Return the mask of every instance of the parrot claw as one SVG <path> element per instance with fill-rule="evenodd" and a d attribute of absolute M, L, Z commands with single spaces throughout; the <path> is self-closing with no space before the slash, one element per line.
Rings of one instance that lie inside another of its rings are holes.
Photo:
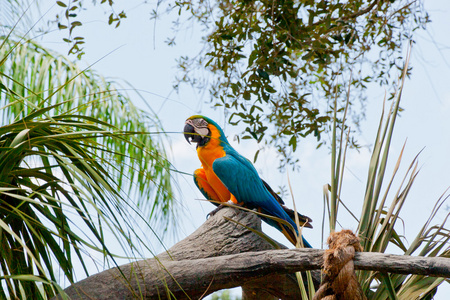
<path fill-rule="evenodd" d="M 206 219 L 213 216 L 221 209 L 225 207 L 241 206 L 239 204 L 235 204 L 231 199 L 226 202 L 228 204 L 220 204 L 217 208 L 213 210 L 209 213 L 207 215 Z"/>
<path fill-rule="evenodd" d="M 220 204 L 217 208 L 211 211 L 211 212 L 207 214 L 206 219 L 208 219 L 210 217 L 214 216 L 218 211 L 224 207 L 226 206 L 222 204 Z"/>

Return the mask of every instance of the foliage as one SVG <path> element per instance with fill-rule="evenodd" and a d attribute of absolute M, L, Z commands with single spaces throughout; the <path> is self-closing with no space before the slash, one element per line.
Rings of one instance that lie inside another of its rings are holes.
<path fill-rule="evenodd" d="M 56 1 L 57 5 L 63 8 L 63 13 L 56 16 L 57 21 L 57 25 L 60 30 L 64 30 L 67 29 L 69 34 L 63 40 L 70 45 L 69 49 L 68 54 L 76 54 L 79 59 L 84 55 L 84 50 L 83 45 L 85 42 L 83 36 L 73 36 L 74 29 L 83 25 L 82 22 L 77 19 L 79 13 L 84 10 L 83 4 L 84 0 L 71 0 L 69 1 Z M 113 9 L 108 16 L 108 25 L 115 25 L 116 29 L 121 23 L 121 19 L 127 18 L 124 10 L 117 14 Z M 112 7 L 114 1 L 110 0 L 102 0 L 99 4 L 107 4 Z M 94 0 L 94 4 L 97 2 Z"/>
<path fill-rule="evenodd" d="M 424 26 L 428 21 L 428 16 L 423 10 L 419 1 L 366 1 L 362 0 L 342 1 L 309 0 L 305 1 L 249 1 L 232 0 L 218 2 L 207 7 L 202 1 L 179 1 L 175 6 L 180 11 L 185 10 L 207 30 L 203 52 L 193 58 L 180 58 L 180 67 L 185 73 L 181 79 L 204 89 L 202 82 L 195 73 L 195 69 L 207 67 L 215 75 L 210 87 L 212 105 L 223 106 L 230 114 L 230 123 L 235 124 L 242 121 L 246 126 L 244 138 L 254 138 L 260 143 L 269 132 L 270 136 L 266 141 L 273 143 L 284 158 L 284 163 L 295 163 L 292 154 L 301 138 L 312 134 L 320 140 L 320 133 L 327 129 L 333 114 L 335 98 L 337 98 L 339 112 L 345 106 L 348 88 L 352 89 L 350 107 L 356 106 L 351 112 L 352 122 L 357 124 L 364 115 L 364 91 L 369 83 L 374 82 L 388 87 L 392 85 L 391 73 L 401 67 L 403 42 L 413 39 L 413 31 Z"/>
<path fill-rule="evenodd" d="M 394 181 L 400 166 L 404 148 L 398 158 L 391 177 L 387 177 L 385 173 L 388 166 L 388 160 L 395 122 L 398 115 L 402 89 L 408 65 L 407 61 L 402 76 L 402 83 L 390 108 L 386 115 L 383 109 L 369 167 L 365 194 L 360 218 L 356 217 L 343 202 L 340 194 L 345 164 L 345 156 L 348 139 L 344 139 L 345 135 L 343 129 L 339 134 L 335 124 L 332 152 L 332 172 L 331 185 L 326 185 L 324 189 L 324 195 L 328 207 L 330 231 L 335 231 L 337 222 L 339 206 L 344 206 L 359 224 L 357 230 L 364 252 L 386 252 L 389 246 L 393 246 L 406 255 L 412 255 L 436 257 L 450 257 L 450 231 L 445 228 L 446 218 L 441 224 L 431 226 L 433 219 L 445 201 L 450 195 L 443 195 L 437 202 L 431 213 L 429 218 L 410 245 L 406 246 L 401 236 L 397 231 L 397 223 L 401 221 L 400 213 L 418 173 L 417 156 L 409 165 L 399 187 L 394 190 Z M 380 274 L 369 271 L 359 271 L 358 279 L 368 299 L 431 299 L 436 292 L 439 285 L 446 279 L 440 278 L 414 275 L 410 276 L 395 274 Z M 395 191 L 393 197 L 391 195 L 391 190 Z M 389 198 L 393 199 L 389 204 Z"/>
<path fill-rule="evenodd" d="M 209 2 L 189 0 L 173 2 L 160 0 L 151 14 L 156 20 L 165 11 L 178 13 L 174 26 L 175 33 L 197 23 L 202 26 L 204 47 L 196 57 L 182 56 L 178 61 L 181 75 L 177 80 L 175 87 L 182 83 L 188 83 L 203 91 L 209 88 L 212 106 L 225 108 L 231 124 L 242 122 L 246 125 L 244 138 L 253 138 L 260 142 L 270 143 L 276 147 L 282 158 L 281 166 L 298 162 L 293 155 L 301 138 L 312 134 L 320 141 L 319 146 L 327 140 L 321 139 L 321 133 L 330 130 L 335 96 L 339 104 L 338 110 L 342 110 L 346 102 L 348 86 L 352 87 L 349 111 L 351 122 L 357 125 L 365 114 L 365 90 L 370 83 L 376 83 L 392 90 L 396 79 L 391 74 L 401 68 L 403 43 L 413 39 L 414 31 L 424 27 L 429 20 L 421 1 L 397 0 L 352 0 L 343 2 L 336 0 L 269 1 L 265 0 L 231 0 Z M 81 25 L 80 18 L 84 1 L 56 1 L 65 10 L 58 18 L 58 27 L 70 31 L 66 41 L 73 44 L 68 52 L 82 55 L 83 36 L 73 37 L 74 30 Z M 110 11 L 108 23 L 117 27 L 126 16 L 126 12 L 115 13 L 113 1 L 101 1 L 102 6 L 109 6 Z M 168 45 L 176 45 L 176 37 L 168 37 Z M 351 138 L 353 147 L 357 143 Z M 344 77 L 346 83 L 340 81 Z"/>
<path fill-rule="evenodd" d="M 92 254 L 88 251 L 97 251 L 114 264 L 115 258 L 105 242 L 105 231 L 113 233 L 125 252 L 134 255 L 138 253 L 133 244 L 138 234 L 133 227 L 140 217 L 131 198 L 134 193 L 152 221 L 159 222 L 165 229 L 172 216 L 173 200 L 171 190 L 169 165 L 160 139 L 150 135 L 149 129 L 160 132 L 160 127 L 157 119 L 134 107 L 126 94 L 120 92 L 116 83 L 107 80 L 90 70 L 82 70 L 62 56 L 52 53 L 33 42 L 7 36 L 0 39 L 0 104 L 2 117 L 0 127 L 0 259 L 0 297 L 43 299 L 57 292 L 60 272 L 71 282 L 75 281 L 74 266 L 81 265 L 87 274 L 87 260 Z"/>
<path fill-rule="evenodd" d="M 30 10 L 30 0 L 0 0 L 1 22 L 0 24 L 2 29 L 6 31 L 2 32 L 2 34 L 10 31 L 14 26 L 14 32 L 17 34 L 22 36 L 34 28 L 33 24 L 41 15 L 37 5 L 35 10 Z"/>
<path fill-rule="evenodd" d="M 166 152 L 161 140 L 151 137 L 156 134 L 165 137 L 160 124 L 156 116 L 150 115 L 135 107 L 125 91 L 134 89 L 130 86 L 122 87 L 119 83 L 107 80 L 90 69 L 82 70 L 64 57 L 51 52 L 32 41 L 22 43 L 9 39 L 3 39 L 4 44 L 0 50 L 0 55 L 4 60 L 0 68 L 5 92 L 0 100 L 3 105 L 11 104 L 3 112 L 2 125 L 16 121 L 33 113 L 36 108 L 47 107 L 47 115 L 72 114 L 78 116 L 88 116 L 95 118 L 87 122 L 99 120 L 126 134 L 119 138 L 100 135 L 97 141 L 109 150 L 94 152 L 105 165 L 108 173 L 117 180 L 118 188 L 124 188 L 127 193 L 133 192 L 141 207 L 149 212 L 150 217 L 160 218 L 163 226 L 169 222 L 172 204 L 172 195 L 170 182 L 169 163 L 165 158 Z M 15 101 L 18 97 L 28 101 Z M 162 212 L 154 216 L 154 211 Z"/>

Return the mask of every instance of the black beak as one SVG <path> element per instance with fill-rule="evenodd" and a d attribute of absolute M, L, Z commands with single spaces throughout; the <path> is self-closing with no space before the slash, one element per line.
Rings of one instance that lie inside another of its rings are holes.
<path fill-rule="evenodd" d="M 195 130 L 193 126 L 189 124 L 186 124 L 184 128 L 184 134 L 185 138 L 190 145 L 191 143 L 191 141 L 197 143 L 201 142 L 202 138 L 202 136 L 195 132 Z"/>

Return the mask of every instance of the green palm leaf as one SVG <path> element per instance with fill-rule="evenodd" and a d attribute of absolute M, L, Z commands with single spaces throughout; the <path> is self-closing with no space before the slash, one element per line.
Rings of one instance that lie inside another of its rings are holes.
<path fill-rule="evenodd" d="M 73 118 L 88 123 L 100 123 L 108 129 L 130 133 L 112 137 L 107 135 L 98 136 L 98 143 L 104 145 L 109 150 L 94 151 L 93 155 L 102 161 L 114 160 L 106 165 L 107 171 L 117 180 L 119 188 L 124 188 L 128 193 L 133 192 L 141 208 L 145 210 L 155 222 L 159 221 L 164 228 L 168 224 L 173 206 L 170 179 L 170 165 L 166 159 L 167 155 L 161 138 L 153 138 L 156 134 L 160 137 L 165 137 L 158 119 L 154 115 L 150 115 L 135 107 L 126 93 L 131 87 L 123 88 L 118 83 L 107 80 L 91 70 L 83 70 L 62 56 L 50 52 L 31 41 L 20 44 L 9 38 L 0 50 L 0 58 L 7 58 L 0 66 L 1 88 L 5 93 L 0 94 L 0 106 L 8 105 L 8 109 L 2 110 L 2 121 L 0 125 L 5 125 L 23 118 L 28 120 L 42 116 L 57 116 L 68 119 Z"/>
<path fill-rule="evenodd" d="M 170 178 L 170 168 L 162 142 L 165 137 L 157 118 L 137 109 L 117 84 L 106 80 L 91 70 L 82 70 L 63 57 L 50 52 L 31 41 L 20 43 L 10 38 L 0 40 L 0 109 L 2 117 L 0 123 L 0 244 L 0 297 L 44 299 L 57 293 L 60 269 L 69 282 L 75 282 L 74 265 L 81 265 L 87 274 L 86 253 L 89 249 L 102 253 L 107 261 L 114 263 L 114 256 L 105 243 L 105 230 L 112 232 L 126 253 L 135 256 L 137 249 L 132 245 L 136 233 L 133 227 L 136 215 L 132 196 L 136 196 L 135 202 L 143 208 L 152 222 L 166 228 L 173 212 L 173 202 Z"/>

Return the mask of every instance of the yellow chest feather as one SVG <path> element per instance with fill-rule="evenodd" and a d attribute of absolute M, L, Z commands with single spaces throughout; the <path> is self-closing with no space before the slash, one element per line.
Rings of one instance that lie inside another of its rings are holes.
<path fill-rule="evenodd" d="M 215 160 L 218 158 L 224 157 L 226 154 L 221 145 L 219 140 L 220 134 L 217 129 L 213 126 L 208 126 L 211 132 L 211 138 L 209 142 L 205 145 L 197 148 L 197 153 L 200 160 L 206 176 L 207 180 L 210 185 L 215 191 L 219 197 L 221 202 L 225 202 L 230 200 L 231 195 L 227 188 L 223 184 L 214 172 L 212 167 Z"/>

